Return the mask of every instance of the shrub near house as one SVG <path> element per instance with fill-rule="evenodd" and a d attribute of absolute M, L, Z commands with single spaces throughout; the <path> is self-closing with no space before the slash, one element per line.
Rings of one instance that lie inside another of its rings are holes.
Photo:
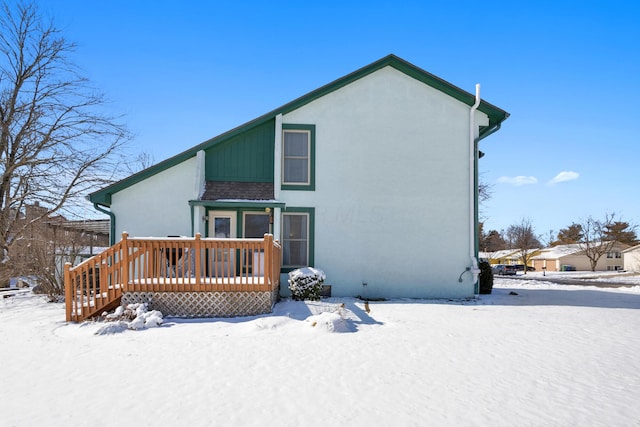
<path fill-rule="evenodd" d="M 289 279 L 288 281 L 293 300 L 320 300 L 321 293 L 325 277 L 324 271 L 310 267 L 300 269 L 297 269 L 289 273 Z"/>

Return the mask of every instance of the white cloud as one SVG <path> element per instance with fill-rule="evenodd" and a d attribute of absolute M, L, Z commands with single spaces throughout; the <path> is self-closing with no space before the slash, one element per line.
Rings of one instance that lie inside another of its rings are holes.
<path fill-rule="evenodd" d="M 499 183 L 510 184 L 515 186 L 519 186 L 532 184 L 536 184 L 538 181 L 536 177 L 532 176 L 519 176 L 511 177 L 503 176 L 496 181 Z"/>
<path fill-rule="evenodd" d="M 556 176 L 548 182 L 548 185 L 553 185 L 561 182 L 565 182 L 575 180 L 579 178 L 579 173 L 571 171 L 563 171 L 559 173 Z"/>

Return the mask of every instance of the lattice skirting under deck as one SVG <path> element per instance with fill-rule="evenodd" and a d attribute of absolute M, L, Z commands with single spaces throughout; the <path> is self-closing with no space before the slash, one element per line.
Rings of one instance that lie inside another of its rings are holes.
<path fill-rule="evenodd" d="M 134 303 L 148 303 L 149 310 L 158 310 L 166 316 L 199 317 L 228 317 L 249 316 L 268 313 L 272 311 L 274 305 L 277 301 L 278 293 L 274 292 L 127 292 L 122 294 L 122 305 Z"/>

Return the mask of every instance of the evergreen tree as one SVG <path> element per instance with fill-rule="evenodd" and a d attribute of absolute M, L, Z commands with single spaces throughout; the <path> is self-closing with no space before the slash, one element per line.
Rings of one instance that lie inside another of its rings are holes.
<path fill-rule="evenodd" d="M 562 229 L 558 232 L 557 241 L 553 242 L 552 246 L 568 244 L 576 244 L 582 241 L 584 237 L 583 228 L 581 224 L 573 223 L 566 228 Z"/>
<path fill-rule="evenodd" d="M 501 234 L 496 230 L 490 230 L 486 236 L 485 241 L 485 246 L 487 251 L 493 252 L 505 249 L 507 249 L 507 244 Z"/>
<path fill-rule="evenodd" d="M 605 230 L 605 235 L 607 240 L 612 240 L 617 242 L 626 244 L 630 245 L 634 245 L 638 243 L 638 238 L 635 231 L 636 227 L 631 225 L 627 222 L 621 221 L 615 221 L 610 224 L 606 225 Z"/>

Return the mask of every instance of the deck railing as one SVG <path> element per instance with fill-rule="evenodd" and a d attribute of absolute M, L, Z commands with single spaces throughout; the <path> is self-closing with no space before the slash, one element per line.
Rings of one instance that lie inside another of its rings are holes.
<path fill-rule="evenodd" d="M 122 241 L 73 268 L 70 264 L 65 264 L 66 321 L 79 321 L 97 314 L 119 300 L 123 292 L 223 292 L 274 291 L 278 288 L 282 254 L 281 245 L 268 233 L 261 239 L 219 239 L 201 238 L 199 233 L 193 238 L 131 238 L 123 232 Z"/>

